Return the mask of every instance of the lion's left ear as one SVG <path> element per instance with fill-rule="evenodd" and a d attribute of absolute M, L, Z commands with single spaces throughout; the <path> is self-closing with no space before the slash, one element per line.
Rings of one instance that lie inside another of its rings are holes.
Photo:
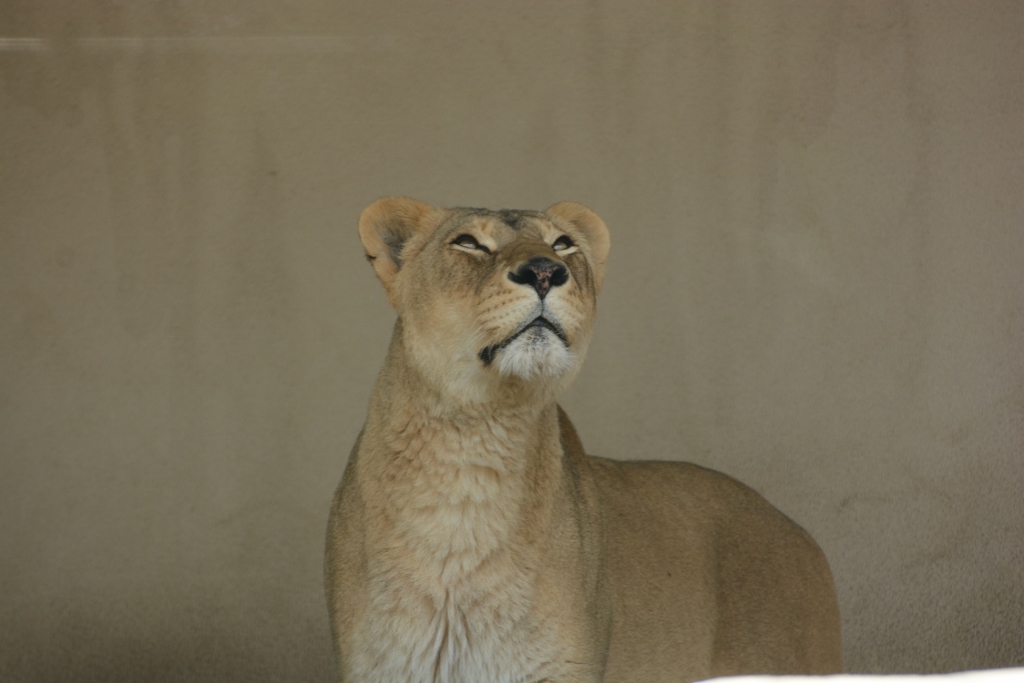
<path fill-rule="evenodd" d="M 594 266 L 595 288 L 600 291 L 610 247 L 610 237 L 608 229 L 603 220 L 592 211 L 581 204 L 573 202 L 560 202 L 549 207 L 546 211 L 548 215 L 558 218 L 570 224 L 582 233 L 587 243 L 587 248 L 593 261 Z"/>

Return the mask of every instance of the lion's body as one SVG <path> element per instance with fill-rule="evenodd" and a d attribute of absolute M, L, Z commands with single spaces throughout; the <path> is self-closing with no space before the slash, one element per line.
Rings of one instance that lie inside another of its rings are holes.
<path fill-rule="evenodd" d="M 603 222 L 578 205 L 556 205 L 545 214 L 436 209 L 408 200 L 383 200 L 366 211 L 359 227 L 367 252 L 399 315 L 390 351 L 332 509 L 327 547 L 326 586 L 341 679 L 348 682 L 685 681 L 727 673 L 828 673 L 842 666 L 835 595 L 826 561 L 810 537 L 750 489 L 721 474 L 683 463 L 627 463 L 588 457 L 555 397 L 575 375 L 589 339 L 608 241 Z"/>
<path fill-rule="evenodd" d="M 612 586 L 615 621 L 606 677 L 607 681 L 685 681 L 720 675 L 759 673 L 834 673 L 841 669 L 841 649 L 835 592 L 826 560 L 810 536 L 749 488 L 724 475 L 685 463 L 600 461 L 593 468 L 606 518 L 605 564 Z"/>

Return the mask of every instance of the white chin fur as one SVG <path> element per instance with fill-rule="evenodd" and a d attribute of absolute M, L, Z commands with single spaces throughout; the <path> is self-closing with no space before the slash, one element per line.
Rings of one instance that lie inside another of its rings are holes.
<path fill-rule="evenodd" d="M 496 368 L 502 376 L 515 376 L 525 380 L 546 376 L 552 377 L 568 373 L 575 365 L 576 357 L 552 332 L 538 329 L 528 331 L 514 340 L 499 352 L 496 361 Z"/>

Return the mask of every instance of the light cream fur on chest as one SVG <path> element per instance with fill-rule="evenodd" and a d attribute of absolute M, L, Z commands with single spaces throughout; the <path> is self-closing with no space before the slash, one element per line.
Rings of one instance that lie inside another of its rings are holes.
<path fill-rule="evenodd" d="M 405 681 L 429 683 L 689 681 L 716 675 L 748 673 L 832 673 L 841 668 L 838 610 L 829 565 L 812 538 L 753 491 L 724 475 L 684 463 L 611 461 L 587 456 L 573 426 L 554 400 L 578 372 L 589 342 L 609 244 L 607 229 L 595 214 L 577 204 L 558 204 L 541 213 L 440 208 L 401 198 L 375 202 L 360 218 L 360 234 L 369 259 L 399 317 L 384 365 L 371 398 L 365 426 L 351 454 L 330 514 L 325 569 L 327 598 L 341 680 L 351 683 Z"/>
<path fill-rule="evenodd" d="M 352 680 L 381 681 L 523 681 L 545 679 L 557 654 L 558 635 L 545 628 L 542 611 L 535 609 L 538 596 L 536 569 L 544 560 L 541 547 L 524 541 L 523 507 L 532 504 L 527 469 L 521 455 L 536 437 L 522 432 L 522 426 L 491 420 L 456 426 L 445 420 L 415 420 L 395 442 L 394 458 L 382 458 L 372 480 L 387 482 L 387 500 L 402 500 L 403 505 L 368 505 L 367 514 L 381 520 L 366 538 L 372 579 L 368 598 L 375 613 L 385 617 L 369 624 L 365 647 L 373 649 L 372 666 Z M 366 499 L 385 498 L 382 492 L 367 484 Z"/>

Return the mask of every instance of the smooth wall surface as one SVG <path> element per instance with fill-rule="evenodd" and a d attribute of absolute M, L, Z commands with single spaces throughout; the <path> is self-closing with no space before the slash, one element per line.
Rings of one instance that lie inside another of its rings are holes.
<path fill-rule="evenodd" d="M 848 668 L 857 672 L 939 671 L 1024 664 L 1024 7 L 1020 2 L 640 2 L 52 1 L 0 5 L 0 679 L 5 681 L 330 680 L 333 663 L 320 577 L 327 506 L 361 422 L 394 320 L 357 243 L 359 210 L 382 194 L 405 194 L 443 205 L 540 208 L 565 198 L 587 203 L 609 223 L 613 246 L 597 332 L 586 367 L 564 402 L 591 453 L 624 458 L 685 459 L 718 468 L 752 485 L 816 536 L 832 562 L 841 598 Z"/>

